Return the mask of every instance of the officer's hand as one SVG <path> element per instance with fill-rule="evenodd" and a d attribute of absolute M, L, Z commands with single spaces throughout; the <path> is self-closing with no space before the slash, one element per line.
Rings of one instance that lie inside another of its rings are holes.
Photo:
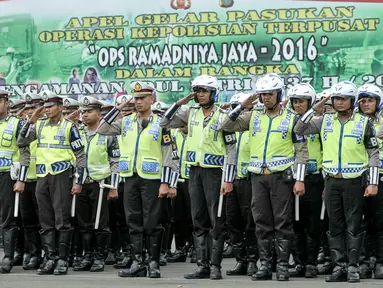
<path fill-rule="evenodd" d="M 322 114 L 322 113 L 324 110 L 325 103 L 330 99 L 330 96 L 328 96 L 322 99 L 316 104 L 312 107 L 313 110 L 318 113 Z"/>
<path fill-rule="evenodd" d="M 40 117 L 41 114 L 44 110 L 45 109 L 44 106 L 42 106 L 35 110 L 29 120 L 30 123 L 35 124 Z"/>
<path fill-rule="evenodd" d="M 134 99 L 133 97 L 131 98 L 127 101 L 123 102 L 116 107 L 117 109 L 121 111 L 124 107 L 128 106 Z"/>
<path fill-rule="evenodd" d="M 176 102 L 179 106 L 187 104 L 189 102 L 195 98 L 196 94 L 194 91 L 193 93 L 191 93 L 185 97 L 180 99 Z"/>
<path fill-rule="evenodd" d="M 221 188 L 221 194 L 225 195 L 233 191 L 233 184 L 234 183 L 224 182 Z"/>
<path fill-rule="evenodd" d="M 81 112 L 81 111 L 82 110 L 78 109 L 66 116 L 64 117 L 67 119 L 73 122 L 77 122 L 79 119 Z"/>
<path fill-rule="evenodd" d="M 222 104 L 218 107 L 221 109 L 225 110 L 229 108 L 230 106 L 230 104 L 229 103 L 225 103 L 223 104 Z"/>
<path fill-rule="evenodd" d="M 22 118 L 22 117 L 24 114 L 27 108 L 26 107 L 22 108 L 18 113 L 17 111 L 16 116 Z"/>
<path fill-rule="evenodd" d="M 159 189 L 159 193 L 158 198 L 162 198 L 167 196 L 169 191 L 169 187 L 168 184 L 161 184 Z"/>
<path fill-rule="evenodd" d="M 305 192 L 305 189 L 304 182 L 298 181 L 296 181 L 295 185 L 294 183 L 293 192 L 294 194 L 299 196 L 303 196 Z"/>
<path fill-rule="evenodd" d="M 14 192 L 19 193 L 23 193 L 25 188 L 25 183 L 23 182 L 17 181 L 14 185 Z"/>
<path fill-rule="evenodd" d="M 168 194 L 168 198 L 175 198 L 177 196 L 177 192 L 176 188 L 170 188 L 169 186 Z"/>
<path fill-rule="evenodd" d="M 108 194 L 107 196 L 107 200 L 117 199 L 118 198 L 118 194 L 117 189 L 111 189 Z"/>
<path fill-rule="evenodd" d="M 378 186 L 376 185 L 368 185 L 365 190 L 364 197 L 369 197 L 377 195 L 378 191 Z"/>
<path fill-rule="evenodd" d="M 82 185 L 78 184 L 74 184 L 72 187 L 72 191 L 71 189 L 72 195 L 73 195 L 81 193 L 82 189 Z"/>
<path fill-rule="evenodd" d="M 254 105 L 257 103 L 255 103 L 260 94 L 253 94 L 248 97 L 248 98 L 241 102 L 241 105 L 244 107 L 249 107 Z"/>

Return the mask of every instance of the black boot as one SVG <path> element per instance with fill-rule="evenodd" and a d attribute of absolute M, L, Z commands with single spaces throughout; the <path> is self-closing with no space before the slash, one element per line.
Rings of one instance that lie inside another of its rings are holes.
<path fill-rule="evenodd" d="M 161 234 L 163 234 L 161 251 L 160 258 L 159 262 L 160 266 L 166 266 L 167 264 L 168 243 L 169 242 L 170 230 L 171 226 L 169 225 L 164 227 L 164 232 Z"/>
<path fill-rule="evenodd" d="M 259 254 L 258 249 L 256 242 L 256 238 L 253 244 L 252 242 L 249 246 L 246 247 L 247 253 L 247 271 L 246 275 L 249 276 L 251 276 L 257 273 L 258 271 L 257 263 L 259 258 Z"/>
<path fill-rule="evenodd" d="M 210 279 L 213 280 L 218 280 L 222 279 L 221 266 L 222 261 L 223 257 L 224 241 L 224 235 L 220 235 L 217 239 L 212 239 L 212 247 L 210 261 Z"/>
<path fill-rule="evenodd" d="M 14 249 L 13 266 L 18 266 L 22 265 L 24 252 L 24 241 L 25 243 L 24 231 L 25 231 L 21 224 L 22 223 L 18 223 L 18 227 L 19 231 L 15 240 Z"/>
<path fill-rule="evenodd" d="M 374 274 L 374 278 L 377 279 L 383 279 L 383 235 L 378 235 L 377 253 L 376 266 L 375 264 Z"/>
<path fill-rule="evenodd" d="M 55 268 L 57 258 L 56 249 L 55 230 L 53 229 L 54 230 L 43 231 L 43 229 L 40 233 L 41 238 L 44 251 L 45 254 L 44 261 L 40 267 L 37 271 L 38 276 L 39 275 L 52 275 Z"/>
<path fill-rule="evenodd" d="M 41 263 L 41 239 L 39 234 L 38 231 L 30 231 L 26 233 L 27 246 L 31 256 L 28 262 L 23 265 L 23 269 L 26 270 L 37 270 L 39 267 Z"/>
<path fill-rule="evenodd" d="M 23 267 L 26 267 L 28 264 L 32 256 L 31 255 L 29 252 L 24 252 L 22 266 L 24 270 L 27 270 Z"/>
<path fill-rule="evenodd" d="M 307 254 L 306 251 L 306 237 L 300 233 L 296 233 L 293 242 L 292 253 L 294 261 L 294 265 L 295 264 L 293 269 L 289 270 L 289 276 L 292 277 L 304 277 L 305 275 L 305 266 L 304 264 L 306 259 L 305 259 Z M 277 250 L 278 252 L 278 248 L 277 246 Z"/>
<path fill-rule="evenodd" d="M 70 229 L 68 230 L 63 230 L 59 231 L 59 258 L 57 262 L 57 264 L 54 270 L 54 275 L 65 275 L 67 274 L 68 266 L 68 261 L 67 261 L 69 254 L 70 256 L 71 243 L 74 229 Z"/>
<path fill-rule="evenodd" d="M 276 276 L 278 281 L 288 281 L 289 279 L 289 270 L 288 272 L 290 254 L 292 245 L 292 240 L 282 239 L 276 239 L 277 257 L 277 271 Z"/>
<path fill-rule="evenodd" d="M 145 277 L 147 273 L 147 271 L 142 254 L 143 248 L 143 237 L 142 233 L 137 235 L 132 235 L 130 236 L 131 240 L 133 257 L 133 262 L 130 268 L 128 269 L 123 270 L 119 271 L 118 276 L 123 277 Z"/>
<path fill-rule="evenodd" d="M 161 249 L 163 238 L 163 231 L 157 234 L 159 235 L 149 236 L 149 252 L 150 258 L 148 270 L 148 274 L 150 278 L 159 278 L 161 277 L 160 266 L 160 262 L 159 264 L 160 259 Z"/>
<path fill-rule="evenodd" d="M 208 239 L 207 234 L 202 234 L 204 235 L 198 236 L 194 235 L 194 247 L 196 252 L 197 264 L 197 268 L 193 273 L 189 273 L 184 275 L 184 278 L 189 279 L 199 279 L 210 278 L 210 272 L 208 250 L 207 237 Z"/>
<path fill-rule="evenodd" d="M 307 260 L 305 270 L 305 278 L 317 278 L 318 270 L 316 266 L 317 266 L 317 257 L 319 249 L 319 242 L 318 238 L 312 237 L 311 238 L 308 234 L 306 239 L 307 243 Z"/>
<path fill-rule="evenodd" d="M 108 247 L 108 251 L 107 256 L 105 260 L 105 265 L 115 265 L 120 259 L 118 259 L 117 260 L 117 255 L 120 249 L 121 243 L 119 234 L 125 235 L 123 234 L 125 233 L 129 233 L 125 231 L 118 231 L 118 230 L 112 232 L 109 237 Z M 121 259 L 121 261 L 122 260 L 123 256 Z"/>
<path fill-rule="evenodd" d="M 247 275 L 247 268 L 246 253 L 246 249 L 243 244 L 244 243 L 237 243 L 233 245 L 234 253 L 237 262 L 234 267 L 233 269 L 229 270 L 226 271 L 226 275 L 230 276 Z"/>
<path fill-rule="evenodd" d="M 89 271 L 92 266 L 93 260 L 93 232 L 89 231 L 85 231 L 81 233 L 82 239 L 82 244 L 84 252 L 84 255 L 81 262 L 76 265 L 73 266 L 73 271 Z"/>
<path fill-rule="evenodd" d="M 333 237 L 330 236 L 329 232 L 327 232 L 329 247 L 332 260 L 334 267 L 331 275 L 326 277 L 325 280 L 327 282 L 343 282 L 347 280 L 346 264 L 345 249 L 345 241 L 343 232 Z"/>
<path fill-rule="evenodd" d="M 9 229 L 4 229 L 3 232 L 4 257 L 0 265 L 0 273 L 7 274 L 5 273 L 10 273 L 11 269 L 13 268 L 13 264 L 15 249 L 15 243 L 18 236 L 18 231 L 19 231 L 18 227 L 13 227 Z"/>
<path fill-rule="evenodd" d="M 324 264 L 325 262 L 325 254 L 323 246 L 321 246 L 318 253 L 317 259 L 317 263 L 320 264 Z"/>
<path fill-rule="evenodd" d="M 258 272 L 253 275 L 252 276 L 252 280 L 268 280 L 272 279 L 272 269 L 273 253 L 272 248 L 273 244 L 273 240 L 271 239 L 258 239 L 258 247 L 261 266 L 258 271 Z"/>
<path fill-rule="evenodd" d="M 82 240 L 82 234 L 78 228 L 75 228 L 72 239 L 71 254 L 69 258 L 70 259 L 69 266 L 70 267 L 72 267 L 79 266 L 82 260 L 83 253 Z"/>
<path fill-rule="evenodd" d="M 184 247 L 174 250 L 176 251 L 171 256 L 167 258 L 167 262 L 170 263 L 186 262 L 187 255 Z"/>
<path fill-rule="evenodd" d="M 123 244 L 122 245 L 122 259 L 113 265 L 115 267 L 113 268 L 119 269 L 130 268 L 132 264 L 133 261 L 131 249 L 130 238 L 129 231 L 123 231 L 125 232 L 121 235 L 122 237 Z"/>
<path fill-rule="evenodd" d="M 96 242 L 96 246 L 94 260 L 92 267 L 90 268 L 90 272 L 100 272 L 104 271 L 105 261 L 105 255 L 104 255 L 107 245 L 109 238 L 109 233 L 96 233 L 95 238 Z"/>
<path fill-rule="evenodd" d="M 366 232 L 363 232 L 355 236 L 349 231 L 347 231 L 346 238 L 347 236 L 348 256 L 348 266 L 347 281 L 350 283 L 355 283 L 360 282 L 360 279 L 358 271 L 358 266 L 360 254 L 363 245 L 364 239 Z"/>
<path fill-rule="evenodd" d="M 363 247 L 361 249 L 360 254 L 358 272 L 360 280 L 361 279 L 371 279 L 372 277 L 372 268 L 370 268 L 375 266 L 370 266 L 370 255 L 372 255 L 370 252 L 371 248 L 369 246 L 373 243 L 370 243 L 371 238 L 369 234 L 366 234 L 364 241 Z"/>

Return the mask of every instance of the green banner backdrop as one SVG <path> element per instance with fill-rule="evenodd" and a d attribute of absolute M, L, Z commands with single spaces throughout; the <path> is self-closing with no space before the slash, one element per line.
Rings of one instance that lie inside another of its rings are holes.
<path fill-rule="evenodd" d="M 170 102 L 190 92 L 190 81 L 200 74 L 216 75 L 221 84 L 220 102 L 227 101 L 237 91 L 252 92 L 256 79 L 261 75 L 273 72 L 280 74 L 284 79 L 287 88 L 301 81 L 310 83 L 320 92 L 339 80 L 350 80 L 358 84 L 373 83 L 383 87 L 383 28 L 382 23 L 383 3 L 308 1 L 205 0 L 113 0 L 103 1 L 89 0 L 77 1 L 71 0 L 59 1 L 35 0 L 31 1 L 6 1 L 0 3 L 0 75 L 6 79 L 6 89 L 10 91 L 12 97 L 18 97 L 27 92 L 38 92 L 42 89 L 50 89 L 60 94 L 75 97 L 87 94 L 95 94 L 101 99 L 112 101 L 115 95 L 130 91 L 129 85 L 131 81 L 140 80 L 153 82 L 156 87 L 161 101 Z"/>

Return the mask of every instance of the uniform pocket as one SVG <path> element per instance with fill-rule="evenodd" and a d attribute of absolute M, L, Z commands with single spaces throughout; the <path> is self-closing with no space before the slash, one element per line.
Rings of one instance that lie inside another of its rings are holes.
<path fill-rule="evenodd" d="M 160 171 L 160 166 L 159 159 L 157 158 L 149 158 L 143 157 L 142 160 L 142 166 L 141 168 L 142 172 L 147 173 L 159 173 Z"/>
<path fill-rule="evenodd" d="M 12 141 L 13 135 L 9 133 L 3 133 L 2 138 L 1 145 L 4 147 L 10 147 L 12 145 Z"/>

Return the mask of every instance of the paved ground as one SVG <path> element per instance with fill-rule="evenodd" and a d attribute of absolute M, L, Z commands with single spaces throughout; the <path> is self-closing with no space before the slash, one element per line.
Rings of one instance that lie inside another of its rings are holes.
<path fill-rule="evenodd" d="M 205 287 L 213 288 L 236 287 L 240 288 L 255 287 L 256 284 L 259 287 L 290 287 L 315 288 L 324 287 L 329 288 L 344 285 L 355 287 L 376 287 L 383 284 L 383 281 L 373 280 L 365 280 L 359 284 L 354 285 L 350 284 L 342 283 L 331 284 L 325 283 L 323 275 L 316 279 L 293 278 L 288 282 L 267 281 L 257 282 L 251 281 L 250 277 L 229 277 L 224 274 L 224 279 L 219 281 L 205 280 L 187 280 L 183 278 L 183 274 L 194 270 L 196 264 L 184 263 L 178 264 L 170 264 L 165 267 L 161 267 L 162 274 L 162 278 L 158 279 L 140 278 L 121 278 L 117 276 L 118 270 L 113 269 L 111 266 L 107 266 L 106 271 L 102 273 L 80 272 L 74 272 L 70 270 L 68 275 L 64 276 L 40 276 L 36 275 L 35 271 L 25 271 L 20 267 L 15 267 L 10 274 L 0 274 L 0 288 L 32 288 L 36 287 L 43 288 L 108 288 L 125 287 L 137 288 L 141 287 L 176 288 L 182 288 Z M 235 261 L 234 259 L 224 259 L 223 268 L 224 272 L 232 267 Z M 0 250 L 0 258 L 2 253 Z"/>

